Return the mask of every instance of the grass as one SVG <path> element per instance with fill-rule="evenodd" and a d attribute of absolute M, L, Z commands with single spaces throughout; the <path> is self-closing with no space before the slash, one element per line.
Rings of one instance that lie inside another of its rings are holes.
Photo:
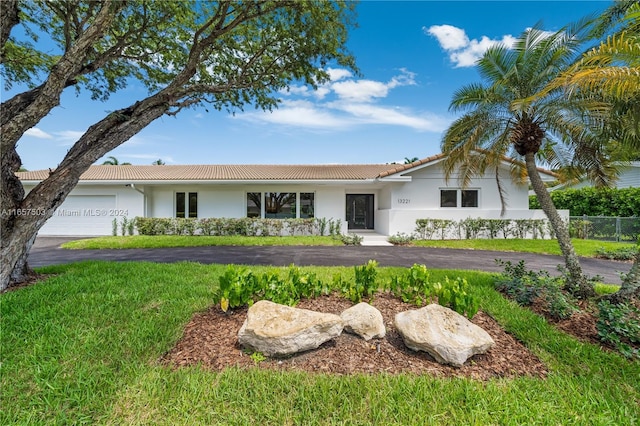
<path fill-rule="evenodd" d="M 473 240 L 423 240 L 413 241 L 413 246 L 464 249 L 487 250 L 519 252 L 558 255 L 562 254 L 557 240 L 527 239 L 475 239 Z M 614 250 L 626 247 L 632 248 L 636 245 L 621 243 L 595 240 L 571 239 L 577 254 L 584 257 L 596 257 L 598 248 L 609 250 Z"/>
<path fill-rule="evenodd" d="M 288 246 L 303 245 L 326 246 L 340 246 L 344 244 L 339 240 L 328 236 L 302 236 L 268 237 L 222 236 L 182 236 L 164 235 L 154 236 L 136 235 L 134 236 L 110 236 L 76 240 L 65 243 L 61 247 L 68 249 L 119 249 L 142 248 L 181 247 L 220 246 Z"/>
<path fill-rule="evenodd" d="M 135 236 L 118 236 L 98 237 L 71 241 L 63 244 L 61 248 L 70 249 L 120 249 L 143 248 L 180 247 L 215 246 L 288 246 L 303 245 L 326 246 L 339 246 L 344 245 L 340 240 L 329 236 L 260 237 L 230 236 L 151 236 L 137 235 Z M 474 240 L 421 240 L 413 242 L 413 246 L 446 248 L 524 252 L 544 254 L 562 255 L 557 240 L 490 239 L 476 239 Z M 593 240 L 572 239 L 577 255 L 585 257 L 596 257 L 598 248 L 611 251 L 627 247 L 634 248 L 635 244 L 630 244 Z"/>
<path fill-rule="evenodd" d="M 640 364 L 574 339 L 549 325 L 544 319 L 504 298 L 493 289 L 491 273 L 431 270 L 433 280 L 441 280 L 445 275 L 466 277 L 485 310 L 543 360 L 550 368 L 549 378 L 494 379 L 484 383 L 469 379 L 440 379 L 426 375 L 364 375 L 346 376 L 232 369 L 217 374 L 197 367 L 173 369 L 158 365 L 156 360 L 175 344 L 192 315 L 209 307 L 223 266 L 188 263 L 160 264 L 141 262 L 84 262 L 43 268 L 38 272 L 55 274 L 42 283 L 0 295 L 2 314 L 0 385 L 2 390 L 1 424 L 153 424 L 164 425 L 219 424 L 231 425 L 348 424 L 358 425 L 379 424 L 635 424 L 640 422 Z M 353 276 L 353 268 L 306 267 L 328 282 L 335 273 Z M 379 268 L 380 284 L 402 268 Z M 251 267 L 260 272 L 264 267 Z"/>

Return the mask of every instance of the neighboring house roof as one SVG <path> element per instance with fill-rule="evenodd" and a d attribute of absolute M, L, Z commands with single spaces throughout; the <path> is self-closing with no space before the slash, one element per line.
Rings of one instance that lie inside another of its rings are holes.
<path fill-rule="evenodd" d="M 640 161 L 632 161 L 630 162 L 617 162 L 613 164 L 618 168 L 619 175 L 613 183 L 613 188 L 619 188 L 640 187 Z M 549 189 L 550 192 L 558 190 L 569 189 L 576 189 L 593 186 L 593 183 L 584 177 L 577 180 L 561 183 Z M 532 195 L 532 191 L 530 191 L 530 195 Z"/>
<path fill-rule="evenodd" d="M 445 154 L 439 154 L 408 164 L 378 164 L 302 165 L 96 165 L 92 166 L 80 176 L 80 181 L 127 181 L 234 181 L 314 181 L 337 180 L 345 181 L 372 180 L 388 177 L 444 159 Z M 30 181 L 41 181 L 47 178 L 50 173 L 49 169 L 15 173 L 23 182 Z M 543 173 L 552 174 L 552 172 L 540 169 Z M 505 161 L 514 161 L 510 159 L 505 157 Z"/>

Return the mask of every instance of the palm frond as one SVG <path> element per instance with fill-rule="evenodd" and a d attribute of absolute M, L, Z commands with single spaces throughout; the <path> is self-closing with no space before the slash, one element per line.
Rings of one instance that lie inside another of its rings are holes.
<path fill-rule="evenodd" d="M 482 58 L 479 59 L 476 64 L 479 74 L 484 80 L 492 83 L 504 79 L 511 69 L 516 58 L 512 50 L 501 44 L 490 47 L 485 53 Z"/>

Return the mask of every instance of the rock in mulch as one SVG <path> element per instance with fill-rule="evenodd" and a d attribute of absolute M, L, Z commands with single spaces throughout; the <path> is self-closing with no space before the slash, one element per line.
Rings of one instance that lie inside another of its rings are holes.
<path fill-rule="evenodd" d="M 354 306 L 343 311 L 340 315 L 344 323 L 344 331 L 358 335 L 367 341 L 373 338 L 383 338 L 386 332 L 382 315 L 378 309 L 365 302 L 362 302 Z"/>
<path fill-rule="evenodd" d="M 317 348 L 322 344 L 340 335 L 343 329 L 343 322 L 339 315 L 316 312 L 304 309 L 299 309 L 262 300 L 250 307 L 247 312 L 247 317 L 238 334 L 238 341 L 240 345 L 268 356 L 282 356 Z"/>
<path fill-rule="evenodd" d="M 487 332 L 478 326 L 472 323 L 463 316 L 448 308 L 435 304 L 431 304 L 423 308 L 416 310 L 411 310 L 399 313 L 395 316 L 394 325 L 401 335 L 406 346 L 414 351 L 424 351 L 428 353 L 441 363 L 461 367 L 468 358 L 474 355 L 484 353 L 494 346 L 495 342 Z"/>

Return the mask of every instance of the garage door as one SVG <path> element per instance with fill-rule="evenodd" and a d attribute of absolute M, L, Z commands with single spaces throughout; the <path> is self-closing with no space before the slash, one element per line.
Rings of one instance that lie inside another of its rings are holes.
<path fill-rule="evenodd" d="M 70 195 L 40 230 L 39 235 L 69 235 L 80 236 L 111 235 L 112 231 L 112 221 L 115 217 L 114 210 L 116 207 L 116 195 L 85 196 L 74 196 Z"/>

